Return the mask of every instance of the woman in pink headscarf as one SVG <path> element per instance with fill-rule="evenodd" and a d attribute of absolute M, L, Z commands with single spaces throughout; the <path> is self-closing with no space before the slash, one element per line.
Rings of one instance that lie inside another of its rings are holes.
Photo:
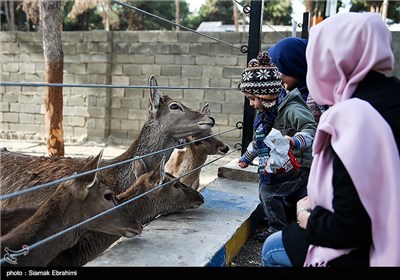
<path fill-rule="evenodd" d="M 308 185 L 308 196 L 297 203 L 298 225 L 292 225 L 270 236 L 264 243 L 262 254 L 263 265 L 271 266 L 400 266 L 400 158 L 399 154 L 400 140 L 400 79 L 386 76 L 393 70 L 394 56 L 390 47 L 391 34 L 379 15 L 374 13 L 348 13 L 333 16 L 311 28 L 306 55 L 308 67 L 307 82 L 311 97 L 319 104 L 326 104 L 331 106 L 321 117 L 313 146 L 314 159 L 311 167 Z"/>

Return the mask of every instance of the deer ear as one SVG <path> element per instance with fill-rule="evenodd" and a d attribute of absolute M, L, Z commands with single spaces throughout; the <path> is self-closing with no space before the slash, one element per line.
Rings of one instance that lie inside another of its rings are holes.
<path fill-rule="evenodd" d="M 162 94 L 159 90 L 154 88 L 150 88 L 149 94 L 150 93 L 149 97 L 148 112 L 150 118 L 154 118 L 159 108 L 160 100 L 163 95 Z M 149 78 L 149 86 L 158 86 L 157 80 L 156 79 L 154 75 L 151 75 Z"/>
<path fill-rule="evenodd" d="M 142 159 L 136 159 L 133 163 L 132 169 L 136 179 L 147 172 L 147 167 Z"/>
<path fill-rule="evenodd" d="M 92 172 L 92 173 L 79 177 L 75 179 L 75 185 L 78 194 L 82 200 L 82 201 L 85 199 L 89 192 L 89 188 L 90 188 L 95 184 L 96 180 L 96 173 L 98 172 Z M 100 165 L 104 149 L 102 149 L 98 155 L 90 160 L 82 169 L 80 173 L 90 171 L 99 167 Z"/>
<path fill-rule="evenodd" d="M 210 107 L 209 103 L 206 103 L 202 109 L 201 108 L 201 112 L 207 115 L 207 116 L 211 116 Z"/>
<path fill-rule="evenodd" d="M 86 165 L 89 167 L 86 171 L 92 170 L 100 167 L 101 160 L 103 156 L 104 150 L 105 149 L 101 149 L 100 153 Z M 88 184 L 86 186 L 88 189 L 93 186 L 96 179 L 97 172 L 92 173 L 88 174 L 86 180 Z M 84 178 L 86 177 L 85 175 Z"/>
<path fill-rule="evenodd" d="M 152 182 L 159 182 L 160 184 L 164 181 L 165 173 L 165 166 L 164 168 L 165 162 L 165 157 L 164 155 L 162 159 L 160 162 L 157 166 L 152 172 L 150 176 Z"/>
<path fill-rule="evenodd" d="M 164 180 L 165 178 L 165 156 L 163 156 L 160 163 L 160 183 L 161 185 Z"/>

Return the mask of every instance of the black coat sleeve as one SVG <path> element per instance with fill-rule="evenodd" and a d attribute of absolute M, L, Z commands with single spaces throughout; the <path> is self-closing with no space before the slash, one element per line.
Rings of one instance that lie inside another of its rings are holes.
<path fill-rule="evenodd" d="M 314 209 L 309 217 L 306 232 L 307 241 L 311 244 L 338 249 L 351 248 L 363 246 L 370 244 L 371 240 L 371 221 L 364 207 L 361 202 L 357 192 L 349 174 L 337 154 L 331 149 L 334 154 L 333 167 L 333 205 L 334 213 L 331 212 L 324 208 L 319 206 Z"/>

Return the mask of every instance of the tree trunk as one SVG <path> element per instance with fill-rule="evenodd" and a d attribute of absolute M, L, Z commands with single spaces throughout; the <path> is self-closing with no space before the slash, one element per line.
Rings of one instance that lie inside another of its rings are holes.
<path fill-rule="evenodd" d="M 14 6 L 14 2 L 12 1 L 3 1 L 4 4 L 5 14 L 8 26 L 8 30 L 11 31 L 15 31 L 15 23 Z"/>
<path fill-rule="evenodd" d="M 384 0 L 382 4 L 382 18 L 385 23 L 387 19 L 388 1 L 389 0 Z"/>
<path fill-rule="evenodd" d="M 233 16 L 234 20 L 235 32 L 238 32 L 239 30 L 239 24 L 238 11 L 237 6 L 235 0 L 233 0 Z"/>
<path fill-rule="evenodd" d="M 176 9 L 175 10 L 175 22 L 176 24 L 180 24 L 180 13 L 179 0 L 175 0 Z M 179 31 L 179 26 L 176 26 L 176 31 Z"/>
<path fill-rule="evenodd" d="M 104 30 L 106 31 L 110 31 L 110 4 L 109 0 L 102 2 L 103 16 L 103 20 Z"/>
<path fill-rule="evenodd" d="M 63 66 L 64 58 L 62 48 L 61 37 L 62 25 L 61 8 L 62 2 L 57 0 L 42 0 L 41 6 L 42 18 L 43 48 L 45 63 L 45 83 L 63 83 Z M 63 120 L 63 100 L 62 87 L 47 87 L 45 94 L 45 115 L 47 150 L 49 155 L 60 156 L 64 156 L 64 144 L 62 120 Z"/>

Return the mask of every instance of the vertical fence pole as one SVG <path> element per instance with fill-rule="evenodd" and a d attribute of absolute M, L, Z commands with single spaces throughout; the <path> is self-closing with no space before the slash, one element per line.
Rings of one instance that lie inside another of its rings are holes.
<path fill-rule="evenodd" d="M 310 18 L 310 14 L 309 12 L 305 12 L 304 14 L 303 12 L 303 21 L 302 25 L 301 38 L 306 39 L 308 39 L 309 32 Z"/>
<path fill-rule="evenodd" d="M 259 52 L 261 47 L 263 14 L 264 0 L 252 0 L 250 8 L 250 15 L 249 32 L 248 45 L 247 62 L 254 58 L 256 58 Z M 255 111 L 250 105 L 249 101 L 244 97 L 244 110 L 243 121 L 242 142 L 242 146 L 241 155 L 245 152 L 247 147 L 253 138 L 253 126 Z"/>

